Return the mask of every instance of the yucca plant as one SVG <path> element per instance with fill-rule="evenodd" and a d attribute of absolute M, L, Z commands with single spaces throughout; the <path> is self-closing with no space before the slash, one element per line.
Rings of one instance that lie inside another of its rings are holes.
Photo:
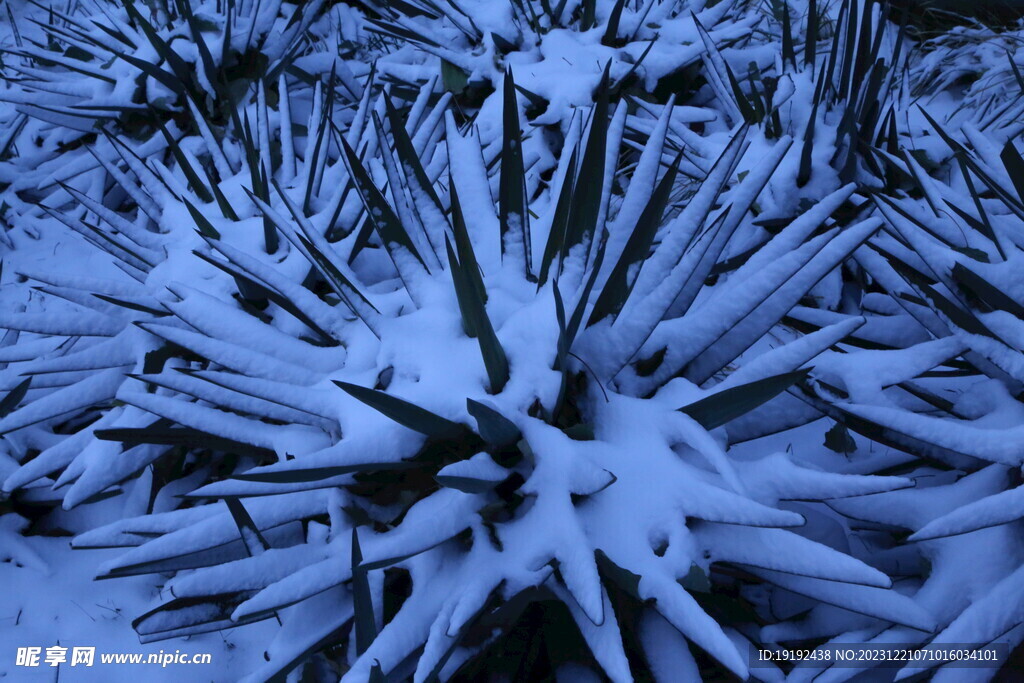
<path fill-rule="evenodd" d="M 767 53 L 754 44 L 747 53 L 737 49 L 725 54 L 707 39 L 706 69 L 711 90 L 731 118 L 760 126 L 769 137 L 800 133 L 802 140 L 796 184 L 801 188 L 811 183 L 808 194 L 819 194 L 850 181 L 866 187 L 885 179 L 871 151 L 874 147 L 900 148 L 895 117 L 908 106 L 904 74 L 913 45 L 907 37 L 907 17 L 889 3 L 866 0 L 845 0 L 840 3 L 790 3 L 778 0 L 768 4 L 766 27 L 777 49 Z"/>
<path fill-rule="evenodd" d="M 1013 135 L 1020 108 L 1019 96 L 1024 82 L 1017 52 L 1021 42 L 1021 28 L 999 31 L 982 24 L 973 23 L 938 35 L 920 43 L 921 58 L 911 74 L 912 94 L 925 98 L 926 106 L 930 106 L 930 100 L 937 95 L 963 89 L 956 108 L 959 119 L 991 135 L 1000 128 L 1009 128 L 1009 134 Z"/>
<path fill-rule="evenodd" d="M 77 547 L 139 546 L 108 566 L 103 577 L 177 571 L 161 603 L 134 623 L 144 640 L 177 637 L 276 617 L 283 626 L 256 678 L 288 670 L 319 651 L 351 648 L 330 660 L 355 681 L 379 673 L 420 680 L 501 671 L 531 679 L 571 663 L 595 667 L 616 681 L 690 662 L 687 640 L 737 676 L 748 674 L 744 649 L 772 613 L 756 596 L 770 585 L 913 628 L 928 629 L 932 620 L 875 569 L 790 530 L 804 519 L 778 502 L 866 494 L 906 486 L 902 478 L 849 476 L 811 470 L 786 453 L 736 462 L 727 452 L 730 424 L 748 440 L 789 428 L 769 407 L 782 392 L 813 380 L 807 364 L 859 326 L 847 321 L 798 339 L 777 326 L 781 317 L 879 228 L 878 220 L 831 223 L 854 189 L 840 188 L 732 268 L 715 268 L 732 244 L 752 241 L 754 204 L 790 146 L 785 139 L 757 163 L 744 162 L 747 128 L 739 127 L 697 187 L 676 171 L 681 160 L 660 171 L 675 107 L 663 106 L 622 197 L 611 203 L 625 108 L 610 118 L 607 75 L 586 124 L 572 126 L 549 191 L 531 203 L 517 93 L 510 73 L 505 77 L 496 203 L 492 202 L 482 147 L 447 115 L 448 179 L 432 180 L 400 110 L 382 96 L 383 116 L 372 116 L 386 194 L 344 136 L 341 162 L 374 233 L 354 260 L 345 257 L 361 239 L 353 221 L 336 244 L 326 239 L 337 226 L 308 214 L 306 185 L 249 195 L 266 223 L 257 249 L 243 246 L 253 221 L 215 217 L 194 208 L 185 189 L 166 196 L 162 222 L 176 197 L 200 228 L 190 284 L 153 275 L 171 262 L 148 264 L 128 222 L 81 193 L 71 194 L 108 224 L 91 230 L 127 272 L 150 270 L 143 283 L 122 288 L 28 273 L 50 292 L 105 311 L 9 315 L 4 325 L 42 337 L 18 340 L 5 357 L 12 372 L 64 376 L 64 390 L 25 384 L 0 428 L 40 444 L 56 436 L 60 442 L 25 460 L 4 485 L 14 491 L 56 471 L 65 508 L 111 492 L 111 486 L 165 488 L 187 496 L 186 507 L 127 520 L 78 536 Z M 70 338 L 111 336 L 135 339 L 26 364 L 28 349 Z M 770 332 L 789 342 L 771 351 L 764 344 Z M 669 204 L 683 184 L 688 196 L 678 211 Z"/>
<path fill-rule="evenodd" d="M 1019 527 L 1021 441 L 1019 436 L 1022 382 L 1020 323 L 1024 310 L 1019 280 L 1024 163 L 1014 143 L 993 139 L 969 124 L 955 132 L 921 110 L 932 134 L 946 146 L 945 154 L 927 156 L 931 174 L 908 158 L 879 151 L 879 160 L 898 174 L 900 181 L 895 193 L 871 198 L 886 228 L 854 253 L 862 287 L 857 295 L 869 320 L 850 342 L 869 349 L 858 363 L 851 354 L 822 354 L 814 366 L 823 383 L 802 398 L 833 417 L 850 452 L 864 439 L 888 445 L 891 450 L 877 462 L 877 472 L 910 477 L 918 482 L 917 488 L 829 503 L 838 512 L 859 521 L 864 557 L 897 578 L 937 620 L 936 635 L 833 618 L 768 627 L 767 640 L 810 640 L 827 637 L 846 643 L 852 628 L 860 641 L 919 643 L 927 649 L 957 642 L 1006 643 L 1011 650 L 1024 642 L 1024 628 L 1017 605 L 1021 573 Z M 806 332 L 845 320 L 843 314 L 797 309 L 790 314 L 804 323 Z M 934 673 L 934 680 L 961 680 L 964 670 L 946 665 Z M 921 675 L 937 663 L 908 665 L 900 676 Z M 857 672 L 831 670 L 831 680 L 845 680 Z M 805 671 L 807 678 L 822 674 L 816 666 Z M 995 671 L 979 672 L 986 681 Z"/>
<path fill-rule="evenodd" d="M 0 171 L 0 182 L 11 187 L 9 204 L 21 210 L 19 199 L 38 200 L 96 167 L 98 160 L 85 155 L 69 166 L 63 152 L 94 143 L 98 135 L 113 134 L 149 142 L 137 151 L 144 158 L 167 150 L 166 137 L 196 132 L 241 139 L 245 134 L 237 109 L 257 97 L 277 99 L 279 80 L 287 74 L 313 84 L 313 77 L 296 65 L 296 59 L 311 51 L 309 33 L 323 13 L 324 3 L 181 2 L 157 4 L 151 10 L 141 3 L 100 0 L 65 12 L 36 5 L 39 11 L 10 21 L 24 26 L 16 43 L 4 52 L 3 75 L 8 87 L 0 94 L 0 100 L 13 105 L 17 113 L 8 121 L 2 156 L 10 158 Z M 358 87 L 344 60 L 337 60 L 341 82 Z M 344 96 L 358 102 L 361 93 L 340 89 Z M 338 42 L 342 37 L 335 32 L 329 37 Z M 218 178 L 223 166 L 211 170 Z"/>
<path fill-rule="evenodd" d="M 613 102 L 623 95 L 662 105 L 672 93 L 680 96 L 699 87 L 699 63 L 706 48 L 696 24 L 704 25 L 715 44 L 721 47 L 748 42 L 761 17 L 755 12 L 747 12 L 747 2 L 727 0 L 715 3 L 661 2 L 629 3 L 624 0 L 592 0 L 552 2 L 545 0 L 512 0 L 496 3 L 479 0 L 439 3 L 428 0 L 383 3 L 371 0 L 360 3 L 367 15 L 366 31 L 395 47 L 392 55 L 380 58 L 379 67 L 400 76 L 410 72 L 405 54 L 410 46 L 440 67 L 444 87 L 460 96 L 460 101 L 476 107 L 492 95 L 495 108 L 501 93 L 501 80 L 506 66 L 519 66 L 517 88 L 526 98 L 534 126 L 556 126 L 565 124 L 573 107 L 590 106 L 594 90 L 607 67 L 611 73 Z M 711 122 L 717 118 L 713 112 L 681 111 L 676 115 L 679 122 Z"/>
<path fill-rule="evenodd" d="M 12 226 L 0 339 L 2 533 L 10 560 L 37 564 L 22 533 L 75 533 L 75 548 L 128 548 L 102 568 L 99 579 L 151 575 L 161 594 L 132 624 L 145 643 L 263 623 L 265 657 L 246 663 L 249 680 L 547 680 L 588 670 L 611 681 L 801 677 L 821 670 L 748 668 L 748 648 L 828 642 L 1019 641 L 1024 632 L 1016 613 L 1016 431 L 1020 388 L 1017 267 L 1024 172 L 1008 115 L 982 132 L 968 124 L 954 135 L 920 111 L 931 138 L 897 124 L 911 109 L 899 80 L 915 68 L 904 32 L 871 2 L 825 9 L 718 2 L 693 14 L 673 3 L 512 3 L 499 22 L 491 5 L 414 2 L 364 6 L 368 24 L 341 6 L 313 25 L 321 6 L 202 5 L 226 22 L 274 15 L 268 31 L 210 72 L 161 69 L 181 91 L 135 130 L 128 117 L 98 117 L 97 136 L 49 119 L 44 130 L 74 146 L 29 155 L 23 143 L 44 128 L 18 123 L 4 148 Z M 142 50 L 175 46 L 203 13 L 179 6 L 128 12 Z M 739 72 L 737 66 L 777 32 L 778 58 Z M 86 40 L 71 14 L 46 24 L 57 39 Z M 33 66 L 37 85 L 63 82 L 64 61 Z M 91 529 L 94 510 L 121 502 L 114 521 Z M 567 89 L 561 64 L 572 54 L 582 87 Z M 988 568 L 965 581 L 963 557 L 986 557 Z M 268 45 L 287 36 L 290 47 L 277 70 Z"/>

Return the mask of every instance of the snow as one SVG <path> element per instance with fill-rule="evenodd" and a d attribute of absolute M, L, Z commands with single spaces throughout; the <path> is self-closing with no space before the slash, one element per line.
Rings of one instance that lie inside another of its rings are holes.
<path fill-rule="evenodd" d="M 870 10 L 849 29 L 863 51 L 876 37 L 895 87 L 870 94 L 868 64 L 847 64 L 833 35 L 843 2 L 822 9 L 816 64 L 806 64 L 807 2 L 765 8 L 729 1 L 622 3 L 617 31 L 608 31 L 614 0 L 547 6 L 482 0 L 388 5 L 374 16 L 348 5 L 193 2 L 202 38 L 170 6 L 139 9 L 165 43 L 156 45 L 120 6 L 74 6 L 47 25 L 41 9 L 13 0 L 0 23 L 0 47 L 23 46 L 35 62 L 7 50 L 0 99 L 0 194 L 0 426 L 0 580 L 0 641 L 20 646 L 91 645 L 113 652 L 212 652 L 202 680 L 368 680 L 375 663 L 394 680 L 444 678 L 500 640 L 506 606 L 533 589 L 564 604 L 590 654 L 546 650 L 558 680 L 611 679 L 695 680 L 712 665 L 759 680 L 844 680 L 860 672 L 836 667 L 749 668 L 749 647 L 777 643 L 995 642 L 1024 640 L 1021 464 L 1024 453 L 1023 209 L 1012 142 L 1021 131 L 1013 65 L 1021 29 L 950 28 L 921 45 L 908 36 L 894 65 L 895 30 Z M 507 68 L 515 74 L 528 217 L 502 245 L 496 197 L 503 169 L 502 86 Z M 457 190 L 495 339 L 467 337 L 444 249 Z M 628 270 L 621 311 L 587 327 L 592 309 L 668 165 L 682 156 L 649 252 Z M 744 415 L 709 430 L 680 409 L 710 398 L 761 391 L 759 381 L 798 371 L 806 375 Z M 562 196 L 569 198 L 569 228 L 596 214 L 595 234 L 557 253 L 546 282 L 536 282 Z M 582 146 L 596 124 L 595 90 L 607 68 L 611 98 L 600 178 L 587 188 Z M 61 680 L 129 680 L 142 668 L 60 667 Z M 101 430 L 172 430 L 187 444 L 121 442 Z M 499 446 L 481 439 L 494 412 L 520 440 Z M 232 207 L 200 201 L 182 159 Z M 397 402 L 383 412 L 338 386 L 360 386 Z M 496 343 L 510 376 L 497 392 L 486 364 Z M 788 12 L 797 64 L 782 58 L 782 25 L 773 12 Z M 252 195 L 252 162 L 274 183 L 262 201 Z M 363 595 L 364 576 L 376 635 L 364 650 Z M 0 654 L 0 678 L 52 673 L 20 668 Z M 183 668 L 147 667 L 146 680 L 181 680 Z M 246 149 L 229 110 L 249 119 L 253 149 Z M 174 144 L 136 115 L 150 105 Z M 395 142 L 402 125 L 423 172 Z M 952 150 L 918 103 L 963 147 Z M 186 200 L 220 235 L 200 230 Z M 935 679 L 969 680 L 944 667 Z M 162 71 L 142 74 L 131 56 Z M 438 415 L 450 429 L 423 428 Z M 280 242 L 268 250 L 265 222 Z"/>

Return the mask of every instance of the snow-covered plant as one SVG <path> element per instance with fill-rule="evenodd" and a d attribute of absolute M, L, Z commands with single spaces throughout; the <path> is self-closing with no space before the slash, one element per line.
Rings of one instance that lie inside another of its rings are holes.
<path fill-rule="evenodd" d="M 962 118 L 969 118 L 977 128 L 982 129 L 1013 124 L 1020 116 L 1019 94 L 1024 88 L 1024 82 L 1017 54 L 1022 42 L 1022 31 L 1019 25 L 1010 30 L 1001 31 L 979 24 L 970 24 L 942 33 L 921 43 L 920 48 L 921 56 L 910 75 L 913 94 L 924 98 L 926 105 L 932 98 L 951 91 L 957 94 L 958 103 L 956 109 Z"/>
<path fill-rule="evenodd" d="M 23 21 L 25 33 L 15 30 L 17 44 L 6 49 L 2 73 L 8 87 L 0 92 L 0 101 L 16 106 L 3 143 L 3 155 L 16 157 L 0 167 L 0 180 L 22 195 L 37 199 L 97 165 L 95 160 L 84 154 L 70 166 L 64 152 L 92 143 L 101 134 L 122 135 L 152 143 L 138 152 L 145 158 L 166 148 L 161 129 L 174 136 L 191 125 L 240 137 L 245 133 L 236 111 L 244 99 L 255 98 L 258 84 L 266 85 L 266 96 L 276 98 L 278 80 L 288 71 L 305 74 L 294 67 L 296 59 L 310 51 L 309 29 L 322 13 L 323 0 L 300 4 L 207 1 L 146 4 L 97 0 L 67 10 L 45 9 L 46 22 L 31 17 Z M 352 85 L 354 78 L 339 58 L 340 78 Z"/>
<path fill-rule="evenodd" d="M 889 449 L 874 455 L 873 471 L 915 478 L 917 488 L 830 503 L 837 512 L 860 521 L 863 552 L 871 564 L 894 576 L 937 621 L 936 635 L 826 613 L 766 629 L 765 638 L 800 640 L 831 638 L 847 642 L 853 630 L 860 641 L 918 643 L 930 647 L 956 642 L 1007 642 L 1012 649 L 1024 641 L 1024 620 L 1019 609 L 1022 570 L 1020 466 L 1024 459 L 1022 432 L 1024 373 L 1024 294 L 1020 274 L 1024 259 L 1024 161 L 1012 140 L 1004 143 L 966 124 L 955 133 L 924 113 L 924 120 L 945 151 L 930 145 L 927 157 L 917 156 L 934 170 L 929 174 L 913 155 L 880 155 L 900 178 L 897 193 L 872 197 L 887 229 L 856 250 L 853 260 L 860 271 L 858 294 L 868 322 L 849 341 L 867 348 L 855 354 L 824 353 L 814 363 L 820 384 L 803 398 L 836 421 L 832 446 L 849 453 L 862 453 L 866 443 L 885 444 Z M 808 324 L 805 332 L 849 318 L 839 313 L 797 309 L 791 314 Z M 962 670 L 945 666 L 933 680 L 961 680 Z M 907 665 L 903 675 L 919 673 L 936 664 Z M 821 674 L 820 668 L 811 668 L 802 681 Z M 832 670 L 830 680 L 843 680 L 843 672 Z"/>
<path fill-rule="evenodd" d="M 607 66 L 611 77 L 613 100 L 624 94 L 661 105 L 674 93 L 681 98 L 700 85 L 699 68 L 708 38 L 720 48 L 747 43 L 763 18 L 759 12 L 747 10 L 750 3 L 740 0 L 723 0 L 714 3 L 661 0 L 633 4 L 622 0 L 511 0 L 505 1 L 473 0 L 445 3 L 417 0 L 399 3 L 370 0 L 364 3 L 369 17 L 364 30 L 395 42 L 398 46 L 376 63 L 381 73 L 407 80 L 424 68 L 424 62 L 443 74 L 444 86 L 474 106 L 500 89 L 506 67 L 515 69 L 517 90 L 527 98 L 533 126 L 560 125 L 570 107 L 588 106 Z M 691 122 L 714 122 L 714 113 L 694 111 L 676 117 Z M 491 106 L 500 107 L 500 97 L 494 97 Z M 416 60 L 408 57 L 412 48 L 418 53 Z"/>
<path fill-rule="evenodd" d="M 719 50 L 711 40 L 706 40 L 705 68 L 710 86 L 727 116 L 761 126 L 766 136 L 799 135 L 802 140 L 796 184 L 802 188 L 810 182 L 809 194 L 817 200 L 823 187 L 832 189 L 848 181 L 867 186 L 885 177 L 871 151 L 874 147 L 899 148 L 896 117 L 906 96 L 903 77 L 909 47 L 905 24 L 894 23 L 899 16 L 890 3 L 859 2 L 819 3 L 812 0 L 796 9 L 781 1 L 773 2 L 766 23 L 777 50 L 765 51 L 755 44 L 748 49 Z"/>
<path fill-rule="evenodd" d="M 1024 348 L 1024 161 L 1019 152 L 1017 34 L 957 28 L 923 43 L 888 2 L 575 0 L 395 0 L 357 4 L 236 2 L 92 2 L 8 18 L 0 111 L 0 215 L 6 232 L 0 324 L 0 560 L 42 567 L 24 534 L 73 535 L 76 549 L 116 548 L 98 578 L 148 575 L 160 594 L 132 623 L 144 643 L 232 629 L 266 651 L 233 675 L 251 680 L 549 680 L 590 671 L 608 680 L 843 680 L 865 674 L 856 668 L 748 669 L 748 647 L 826 643 L 1024 642 L 1019 594 L 1024 563 L 1020 532 Z M 962 669 L 941 668 L 935 680 L 961 680 Z"/>
<path fill-rule="evenodd" d="M 242 137 L 235 160 L 213 134 L 167 141 L 171 167 L 135 156 L 130 140 L 105 140 L 92 148 L 103 168 L 47 202 L 46 230 L 62 223 L 118 265 L 87 277 L 40 265 L 18 271 L 38 284 L 22 312 L 5 313 L 8 396 L 0 426 L 17 466 L 3 484 L 16 498 L 61 500 L 66 509 L 124 490 L 127 509 L 143 513 L 77 536 L 76 547 L 133 547 L 106 567 L 103 577 L 172 572 L 159 604 L 134 622 L 144 640 L 178 637 L 271 618 L 282 625 L 252 677 L 265 679 L 317 656 L 354 681 L 381 674 L 418 679 L 500 671 L 531 681 L 569 663 L 593 667 L 617 682 L 645 669 L 664 679 L 699 673 L 687 640 L 727 671 L 747 675 L 746 648 L 794 593 L 856 611 L 882 623 L 928 630 L 932 619 L 877 570 L 833 548 L 846 542 L 833 534 L 800 534 L 804 517 L 787 504 L 888 491 L 909 484 L 904 478 L 827 474 L 796 453 L 734 449 L 794 426 L 777 401 L 818 384 L 811 362 L 863 323 L 852 318 L 801 337 L 779 321 L 880 228 L 878 219 L 857 219 L 852 185 L 836 190 L 771 235 L 753 221 L 777 195 L 771 184 L 791 144 L 785 137 L 768 146 L 738 125 L 710 157 L 691 156 L 700 177 L 685 174 L 674 100 L 633 115 L 623 100 L 612 110 L 613 80 L 606 70 L 586 121 L 580 111 L 562 127 L 557 158 L 546 136 L 521 131 L 528 95 L 520 100 L 511 74 L 504 76 L 498 110 L 461 127 L 431 80 L 407 106 L 366 84 L 345 131 L 335 130 L 331 94 L 311 88 L 309 134 L 297 148 L 283 113 L 280 157 L 270 155 L 268 106 L 257 100 L 254 135 Z M 630 117 L 650 132 L 628 148 L 623 141 Z M 204 164 L 224 164 L 220 182 L 199 174 Z"/>

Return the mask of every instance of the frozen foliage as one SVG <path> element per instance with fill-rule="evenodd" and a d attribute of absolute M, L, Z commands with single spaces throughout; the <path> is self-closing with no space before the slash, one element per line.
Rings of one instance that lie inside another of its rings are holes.
<path fill-rule="evenodd" d="M 24 573 L 53 571 L 34 534 L 74 535 L 75 558 L 104 551 L 97 577 L 155 587 L 153 600 L 130 616 L 143 644 L 235 629 L 248 654 L 218 675 L 228 679 L 527 680 L 600 674 L 613 681 L 722 678 L 846 680 L 858 669 L 749 669 L 748 647 L 835 642 L 1024 642 L 1021 466 L 1024 462 L 1024 161 L 1015 147 L 1017 102 L 976 85 L 963 92 L 944 64 L 960 61 L 955 32 L 920 45 L 886 3 L 619 2 L 607 0 L 332 3 L 191 2 L 120 5 L 99 0 L 59 11 L 26 5 L 7 16 L 0 163 L 5 251 L 0 313 L 0 467 L 3 555 Z M 996 61 L 1006 32 L 971 59 Z M 1024 87 L 1012 54 L 998 62 Z"/>

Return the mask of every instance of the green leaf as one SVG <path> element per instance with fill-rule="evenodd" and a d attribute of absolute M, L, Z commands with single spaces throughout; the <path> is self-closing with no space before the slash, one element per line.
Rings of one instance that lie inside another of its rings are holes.
<path fill-rule="evenodd" d="M 499 211 L 502 251 L 506 249 L 506 241 L 521 239 L 525 258 L 524 268 L 527 279 L 532 279 L 532 271 L 529 220 L 527 209 L 526 186 L 516 89 L 511 68 L 507 68 L 504 79 L 503 104 L 503 144 L 501 154 L 501 163 L 499 193 Z"/>
<path fill-rule="evenodd" d="M 596 0 L 582 0 L 582 13 L 580 21 L 580 31 L 587 31 L 594 27 L 596 20 Z"/>
<path fill-rule="evenodd" d="M 798 187 L 803 187 L 808 181 L 812 173 L 813 148 L 818 109 L 823 91 L 825 65 L 820 71 L 813 104 L 804 133 L 799 167 L 796 182 Z"/>
<path fill-rule="evenodd" d="M 0 418 L 5 417 L 14 410 L 26 395 L 31 383 L 32 378 L 30 377 L 21 382 L 5 396 L 0 402 Z"/>
<path fill-rule="evenodd" d="M 118 58 L 141 71 L 146 75 L 153 78 L 180 96 L 185 96 L 186 92 L 184 85 L 175 75 L 167 72 L 155 65 L 151 63 L 128 54 L 117 52 L 116 54 Z"/>
<path fill-rule="evenodd" d="M 255 617 L 246 617 L 237 621 L 231 620 L 231 614 L 241 603 L 255 595 L 257 591 L 239 591 L 190 597 L 175 598 L 145 613 L 132 621 L 132 626 L 137 632 L 142 643 L 146 643 L 173 638 L 178 638 L 231 628 L 256 622 L 274 616 L 273 612 Z"/>
<path fill-rule="evenodd" d="M 590 273 L 580 293 L 576 306 L 565 330 L 566 353 L 570 351 L 580 327 L 594 285 L 603 263 L 607 242 L 607 230 L 604 231 L 593 262 L 590 267 Z"/>
<path fill-rule="evenodd" d="M 413 171 L 413 177 L 420 191 L 424 193 L 437 208 L 439 212 L 443 214 L 443 207 L 425 170 L 406 129 L 389 97 L 385 94 L 384 98 L 385 110 L 390 123 L 391 135 L 395 144 L 395 148 L 402 166 Z"/>
<path fill-rule="evenodd" d="M 316 185 L 324 162 L 321 155 L 326 155 L 328 150 L 324 148 L 324 143 L 327 133 L 333 126 L 333 120 L 334 102 L 336 90 L 334 86 L 335 80 L 335 68 L 333 65 L 327 82 L 329 86 L 327 95 L 317 128 L 315 140 L 307 165 L 308 169 L 303 204 L 303 213 L 308 216 L 312 213 L 311 204 L 315 191 L 319 189 Z M 307 135 L 307 142 L 311 136 Z"/>
<path fill-rule="evenodd" d="M 572 152 L 563 182 L 557 200 L 554 214 L 544 252 L 538 282 L 538 288 L 547 281 L 550 269 L 557 255 L 566 252 L 564 247 L 574 192 L 575 184 L 578 149 L 574 148 Z"/>
<path fill-rule="evenodd" d="M 406 401 L 377 390 L 369 389 L 341 381 L 333 382 L 348 394 L 398 423 L 408 428 L 435 439 L 455 439 L 467 431 L 466 427 Z"/>
<path fill-rule="evenodd" d="M 472 494 L 484 493 L 495 488 L 501 482 L 461 476 L 435 475 L 435 480 L 442 486 L 455 489 L 465 493 Z"/>
<path fill-rule="evenodd" d="M 969 333 L 988 337 L 994 339 L 998 339 L 978 318 L 947 298 L 930 285 L 923 285 L 919 287 L 936 309 L 948 318 L 953 324 Z"/>
<path fill-rule="evenodd" d="M 617 0 L 609 17 L 607 25 L 601 40 L 602 45 L 615 47 L 618 41 L 618 31 L 622 12 L 625 4 L 625 0 Z"/>
<path fill-rule="evenodd" d="M 708 593 L 711 591 L 711 584 L 708 576 L 700 566 L 693 562 L 686 576 L 678 581 L 686 590 L 693 592 Z"/>
<path fill-rule="evenodd" d="M 168 43 L 159 36 L 153 26 L 149 24 L 137 9 L 133 0 L 121 0 L 133 23 L 139 26 L 156 52 L 171 68 L 179 84 L 176 90 L 180 94 L 184 94 L 192 74 L 193 68 L 180 57 Z"/>
<path fill-rule="evenodd" d="M 233 474 L 230 478 L 245 481 L 290 484 L 323 481 L 340 475 L 361 472 L 372 472 L 411 469 L 418 467 L 417 463 L 401 462 L 371 462 L 345 465 L 290 469 L 273 471 L 257 471 L 251 470 L 243 473 Z"/>
<path fill-rule="evenodd" d="M 1020 319 L 1024 320 L 1024 308 L 1012 298 L 977 274 L 961 264 L 957 263 L 952 270 L 952 276 L 963 288 L 972 294 L 985 305 L 992 310 L 1004 311 L 1012 314 Z"/>
<path fill-rule="evenodd" d="M 782 24 L 781 28 L 782 34 L 782 53 L 783 61 L 789 61 L 796 70 L 796 57 L 792 32 L 788 4 L 784 2 L 781 8 L 782 20 Z"/>
<path fill-rule="evenodd" d="M 682 148 L 654 191 L 632 230 L 620 256 L 596 301 L 587 326 L 594 324 L 606 316 L 617 314 L 621 309 L 628 296 L 631 286 L 627 279 L 630 268 L 646 259 L 661 221 L 670 196 L 683 153 Z"/>
<path fill-rule="evenodd" d="M 255 275 L 230 262 L 224 262 L 194 249 L 194 255 L 233 277 L 241 290 L 245 290 L 257 295 L 251 298 L 267 298 L 295 317 L 320 336 L 325 343 L 337 344 L 337 341 L 289 297 L 283 295 Z M 246 298 L 250 298 L 247 294 L 242 294 Z"/>
<path fill-rule="evenodd" d="M 157 114 L 151 113 L 168 145 L 168 147 L 182 171 L 192 189 L 203 203 L 210 203 L 215 200 L 209 190 L 188 161 L 181 149 L 178 141 L 173 138 L 162 123 L 157 118 Z"/>
<path fill-rule="evenodd" d="M 823 445 L 834 452 L 847 455 L 856 451 L 857 445 L 855 441 L 850 435 L 848 430 L 845 425 L 840 422 L 836 422 L 825 434 Z"/>
<path fill-rule="evenodd" d="M 679 409 L 696 421 L 709 431 L 753 410 L 776 396 L 807 376 L 809 369 L 781 374 L 723 390 Z"/>
<path fill-rule="evenodd" d="M 595 560 L 600 573 L 605 580 L 613 583 L 631 597 L 637 600 L 642 600 L 639 590 L 639 584 L 642 577 L 621 567 L 608 558 L 603 550 L 597 549 L 595 553 Z"/>
<path fill-rule="evenodd" d="M 472 284 L 464 266 L 460 263 L 453 250 L 450 241 L 446 234 L 445 239 L 450 271 L 463 319 L 468 329 L 475 332 L 488 376 L 490 393 L 495 394 L 500 393 L 509 379 L 509 368 L 507 358 L 490 321 L 483 301 Z"/>
<path fill-rule="evenodd" d="M 808 4 L 805 51 L 805 63 L 813 70 L 815 63 L 818 34 L 818 23 L 819 19 L 816 4 L 816 0 L 809 0 Z"/>
<path fill-rule="evenodd" d="M 224 499 L 241 537 L 249 556 L 256 556 L 269 549 L 270 546 L 239 499 L 235 497 L 228 497 Z"/>
<path fill-rule="evenodd" d="M 597 222 L 600 211 L 604 183 L 609 109 L 609 77 L 611 61 L 605 67 L 601 81 L 595 93 L 595 104 L 592 111 L 590 128 L 578 178 L 574 188 L 569 217 L 565 232 L 566 238 L 561 247 L 561 253 L 563 260 L 568 254 L 570 249 L 583 241 L 588 235 L 595 240 L 597 235 Z"/>
<path fill-rule="evenodd" d="M 1024 161 L 1011 139 L 1005 145 L 1000 156 L 1006 171 L 1010 178 L 1019 199 L 1024 203 Z"/>
<path fill-rule="evenodd" d="M 212 435 L 187 427 L 172 427 L 156 423 L 152 426 L 141 428 L 117 428 L 97 430 L 93 433 L 97 439 L 122 442 L 128 447 L 141 444 L 184 446 L 191 448 L 250 455 L 259 459 L 272 460 L 275 456 L 273 451 L 241 442 Z"/>
<path fill-rule="evenodd" d="M 376 637 L 377 630 L 368 579 L 368 571 L 362 567 L 362 555 L 358 538 L 358 528 L 353 526 L 352 533 L 351 560 L 352 568 L 352 595 L 353 593 L 356 648 L 358 654 L 364 653 Z"/>
<path fill-rule="evenodd" d="M 467 411 L 477 420 L 477 430 L 481 437 L 490 445 L 499 448 L 510 447 L 522 438 L 520 430 L 512 421 L 507 419 L 491 406 L 484 403 L 467 398 Z"/>
<path fill-rule="evenodd" d="M 387 250 L 390 254 L 395 243 L 406 249 L 426 268 L 424 261 L 420 256 L 405 228 L 394 211 L 368 175 L 355 153 L 344 138 L 341 139 L 346 164 L 371 221 Z"/>
<path fill-rule="evenodd" d="M 199 233 L 203 236 L 217 240 L 221 239 L 221 235 L 212 224 L 188 199 L 181 198 L 197 226 Z"/>
<path fill-rule="evenodd" d="M 469 283 L 476 292 L 481 301 L 486 304 L 488 297 L 481 273 L 467 228 L 465 219 L 457 189 L 451 176 L 449 180 L 452 223 L 457 258 Z M 468 336 L 475 336 L 475 332 Z"/>
<path fill-rule="evenodd" d="M 92 296 L 111 304 L 128 309 L 146 313 L 158 317 L 164 317 L 170 314 L 165 310 L 158 310 L 145 305 L 124 299 L 119 298 L 97 293 L 92 293 Z"/>
<path fill-rule="evenodd" d="M 442 87 L 446 90 L 455 94 L 460 94 L 465 90 L 468 84 L 469 76 L 460 68 L 441 57 L 441 73 Z"/>

